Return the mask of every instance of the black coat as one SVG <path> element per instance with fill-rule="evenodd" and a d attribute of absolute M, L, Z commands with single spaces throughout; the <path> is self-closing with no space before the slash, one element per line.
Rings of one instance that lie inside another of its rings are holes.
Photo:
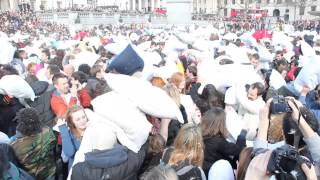
<path fill-rule="evenodd" d="M 0 94 L 0 131 L 1 131 L 6 134 L 10 137 L 15 135 L 16 133 L 16 129 L 17 123 L 15 120 L 16 113 L 21 109 L 25 107 L 19 102 L 20 101 L 16 98 L 11 98 L 10 102 L 8 102 L 5 100 L 5 96 Z"/>
<path fill-rule="evenodd" d="M 138 153 L 135 153 L 129 150 L 127 152 L 127 160 L 118 165 L 106 168 L 101 168 L 94 166 L 90 165 L 90 163 L 86 162 L 87 161 L 80 163 L 76 164 L 72 169 L 72 173 L 71 178 L 73 180 L 90 180 L 94 179 L 105 180 L 134 180 L 138 179 L 137 174 L 138 176 L 138 172 L 142 165 L 147 152 L 148 144 L 149 143 L 145 143 L 141 148 Z"/>
<path fill-rule="evenodd" d="M 215 137 L 204 138 L 204 143 L 205 147 L 204 152 L 204 158 L 203 169 L 207 176 L 209 170 L 213 163 L 217 161 L 222 159 L 224 160 L 228 160 L 233 167 L 234 168 L 236 168 L 236 159 L 237 161 L 239 155 L 242 150 L 246 145 L 245 142 L 245 138 L 239 138 L 238 136 L 237 144 L 231 143 L 227 141 L 224 137 L 218 136 L 213 136 Z"/>
<path fill-rule="evenodd" d="M 54 89 L 53 85 L 49 85 L 45 91 L 43 92 L 33 101 L 28 100 L 27 103 L 32 107 L 36 109 L 39 114 L 41 122 L 43 126 L 47 126 L 51 128 L 52 128 L 54 124 L 54 120 L 55 116 L 51 108 L 50 100 L 52 94 L 55 89 Z"/>
<path fill-rule="evenodd" d="M 180 129 L 183 125 L 184 124 L 188 123 L 188 119 L 186 111 L 183 105 L 182 106 L 181 104 L 179 108 L 181 113 L 184 120 L 184 122 L 183 124 L 176 120 L 174 120 L 172 119 L 169 124 L 168 129 L 168 136 L 166 146 L 171 146 L 174 142 L 175 138 L 177 135 Z"/>

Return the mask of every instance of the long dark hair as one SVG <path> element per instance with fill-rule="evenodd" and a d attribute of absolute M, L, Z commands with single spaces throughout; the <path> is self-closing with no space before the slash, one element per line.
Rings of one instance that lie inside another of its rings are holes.
<path fill-rule="evenodd" d="M 237 170 L 237 178 L 235 179 L 240 180 L 244 180 L 245 178 L 245 174 L 246 176 L 247 169 L 252 159 L 252 155 L 253 149 L 252 147 L 248 147 L 248 148 L 243 149 L 240 154 L 239 158 L 239 162 Z"/>
<path fill-rule="evenodd" d="M 226 126 L 226 115 L 223 109 L 218 107 L 214 107 L 206 112 L 204 114 L 201 121 L 202 122 L 201 124 L 202 134 L 204 138 L 209 138 L 215 136 L 221 136 L 225 138 L 227 138 L 228 134 L 229 134 Z"/>
<path fill-rule="evenodd" d="M 202 106 L 206 108 L 202 109 L 199 106 L 200 111 L 203 113 L 207 110 L 214 107 L 219 107 L 224 108 L 225 106 L 224 99 L 224 95 L 217 90 L 214 85 L 210 84 L 209 84 L 205 86 L 201 95 L 200 96 L 201 100 L 202 98 Z"/>

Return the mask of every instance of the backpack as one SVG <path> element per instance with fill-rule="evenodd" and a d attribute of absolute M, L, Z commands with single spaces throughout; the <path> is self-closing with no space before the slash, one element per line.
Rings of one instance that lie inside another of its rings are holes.
<path fill-rule="evenodd" d="M 205 180 L 207 179 L 203 170 L 200 168 L 196 166 L 192 165 L 185 161 L 186 162 L 184 162 L 178 166 L 172 166 L 172 167 L 176 172 L 180 180 Z M 162 156 L 161 163 L 163 163 L 168 164 L 172 151 L 173 153 L 173 148 L 171 147 L 164 151 L 163 158 Z"/>

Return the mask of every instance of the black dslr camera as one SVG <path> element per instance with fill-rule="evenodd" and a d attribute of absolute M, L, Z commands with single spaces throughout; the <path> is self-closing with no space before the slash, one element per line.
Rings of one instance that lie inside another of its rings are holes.
<path fill-rule="evenodd" d="M 276 175 L 277 176 L 279 175 L 283 177 L 294 176 L 299 180 L 305 180 L 307 179 L 304 173 L 301 168 L 301 166 L 304 162 L 310 168 L 312 164 L 308 159 L 303 157 L 299 155 L 298 151 L 292 146 L 288 145 L 284 145 L 274 150 L 273 151 L 270 157 L 267 167 L 268 172 L 269 172 Z"/>
<path fill-rule="evenodd" d="M 282 96 L 275 96 L 272 101 L 270 105 L 270 108 L 271 114 L 279 114 L 283 113 L 292 112 L 292 110 L 288 103 L 289 100 L 291 100 Z"/>

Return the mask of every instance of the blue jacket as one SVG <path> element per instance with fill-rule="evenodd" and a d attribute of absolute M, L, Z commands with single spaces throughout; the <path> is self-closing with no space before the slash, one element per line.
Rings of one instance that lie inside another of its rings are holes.
<path fill-rule="evenodd" d="M 81 140 L 77 139 L 71 132 L 68 128 L 66 124 L 62 124 L 64 125 L 59 126 L 60 134 L 61 134 L 62 144 L 62 150 L 63 152 L 68 158 L 69 159 L 68 164 L 69 169 L 70 169 L 73 163 L 74 159 L 74 157 L 79 148 L 80 148 Z"/>
<path fill-rule="evenodd" d="M 307 96 L 301 96 L 299 97 L 299 101 L 303 104 L 309 109 L 313 112 L 316 117 L 319 123 L 320 121 L 320 104 L 316 102 L 316 93 L 313 89 L 313 91 L 310 91 Z"/>

